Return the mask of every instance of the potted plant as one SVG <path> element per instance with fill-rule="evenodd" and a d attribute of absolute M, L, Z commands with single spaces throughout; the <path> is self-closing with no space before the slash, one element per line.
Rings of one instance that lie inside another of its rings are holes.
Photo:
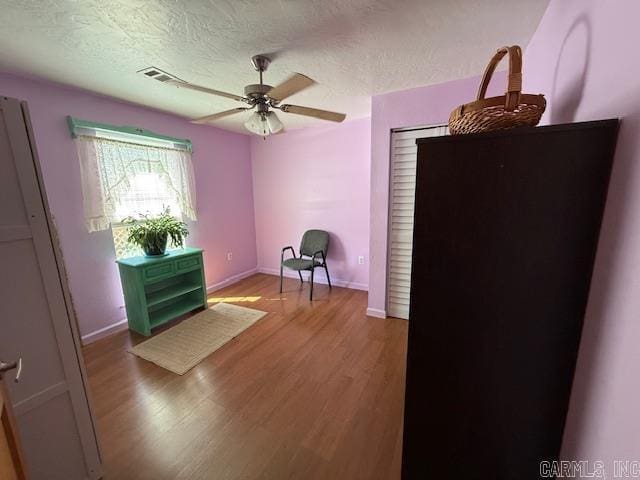
<path fill-rule="evenodd" d="M 189 233 L 186 224 L 170 214 L 170 210 L 167 206 L 159 216 L 151 216 L 147 214 L 141 214 L 139 220 L 129 216 L 121 222 L 128 225 L 128 241 L 137 245 L 142 248 L 146 256 L 160 256 L 164 255 L 169 237 L 176 247 L 184 247 L 184 240 Z"/>

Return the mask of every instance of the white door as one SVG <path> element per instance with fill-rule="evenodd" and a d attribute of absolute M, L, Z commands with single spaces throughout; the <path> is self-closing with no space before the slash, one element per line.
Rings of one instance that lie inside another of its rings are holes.
<path fill-rule="evenodd" d="M 27 474 L 32 479 L 67 480 L 100 478 L 102 471 L 93 420 L 86 392 L 85 378 L 77 332 L 54 228 L 50 218 L 26 107 L 17 100 L 0 96 L 0 283 L 0 359 L 7 362 L 22 358 L 22 375 L 19 383 L 10 382 L 11 373 L 4 376 L 16 419 L 25 457 Z"/>
<path fill-rule="evenodd" d="M 387 315 L 396 318 L 408 319 L 409 315 L 410 288 L 415 194 L 417 152 L 416 139 L 421 138 L 448 135 L 448 128 L 445 126 L 393 131 L 391 139 L 390 195 L 389 204 L 389 240 L 387 278 Z"/>

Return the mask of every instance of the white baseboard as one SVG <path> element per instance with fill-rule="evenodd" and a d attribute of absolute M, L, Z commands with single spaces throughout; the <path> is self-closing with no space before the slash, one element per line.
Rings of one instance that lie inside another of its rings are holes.
<path fill-rule="evenodd" d="M 81 336 L 81 340 L 83 345 L 87 345 L 107 336 L 122 330 L 126 330 L 127 326 L 127 317 L 112 324 L 94 331 L 85 335 Z"/>
<path fill-rule="evenodd" d="M 367 308 L 366 314 L 369 316 L 377 318 L 383 318 L 383 319 L 387 318 L 386 310 L 382 310 L 373 308 Z"/>
<path fill-rule="evenodd" d="M 122 330 L 126 330 L 127 326 L 127 317 L 112 324 L 94 331 L 80 337 L 84 346 L 107 336 Z M 230 277 L 220 282 L 207 286 L 207 294 L 223 288 L 239 281 L 256 273 L 257 273 L 257 269 L 255 268 Z"/>
<path fill-rule="evenodd" d="M 213 284 L 207 286 L 207 293 L 211 293 L 218 290 L 235 283 L 254 274 L 258 272 L 258 268 L 254 268 L 244 272 L 234 275 L 220 282 Z"/>
<path fill-rule="evenodd" d="M 361 290 L 368 291 L 368 285 L 363 283 L 354 282 L 331 278 L 331 284 L 340 287 Z M 314 277 L 314 283 L 328 284 L 328 282 L 324 271 L 320 270 L 316 270 Z M 275 269 L 260 267 L 256 270 L 260 273 L 279 276 L 280 274 L 279 269 Z M 298 275 L 294 271 L 288 270 L 283 271 L 283 277 L 290 278 L 299 279 Z M 303 272 L 303 276 L 308 276 L 309 272 Z"/>

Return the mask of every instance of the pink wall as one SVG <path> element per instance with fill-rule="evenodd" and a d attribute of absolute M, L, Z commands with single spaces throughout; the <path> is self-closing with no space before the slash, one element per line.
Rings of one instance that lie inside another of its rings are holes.
<path fill-rule="evenodd" d="M 334 284 L 366 290 L 369 276 L 368 256 L 369 244 L 369 201 L 370 119 L 358 119 L 339 124 L 293 131 L 266 138 L 252 137 L 251 150 L 254 190 L 258 261 L 259 269 L 271 273 L 278 273 L 282 246 L 293 245 L 297 253 L 302 234 L 306 229 L 315 228 L 327 230 L 332 235 L 327 264 Z M 361 255 L 365 257 L 365 265 L 359 265 L 356 258 Z M 319 282 L 325 277 L 318 271 Z"/>
<path fill-rule="evenodd" d="M 611 460 L 640 460 L 640 276 L 640 116 L 640 57 L 635 50 L 640 38 L 637 20 L 640 16 L 640 3 L 636 0 L 552 0 L 525 53 L 525 87 L 527 91 L 546 93 L 549 103 L 547 123 L 557 123 L 619 117 L 622 121 L 583 334 L 563 449 L 565 458 L 606 461 L 608 478 L 612 475 Z"/>
<path fill-rule="evenodd" d="M 451 111 L 458 105 L 473 100 L 476 95 L 480 79 L 476 77 L 436 85 L 389 93 L 373 97 L 372 102 L 371 133 L 371 189 L 370 210 L 371 214 L 370 233 L 370 264 L 368 314 L 384 317 L 386 309 L 387 246 L 390 151 L 391 130 L 397 128 L 446 124 Z M 504 91 L 506 85 L 504 72 L 497 72 L 490 86 L 488 95 L 497 95 Z M 487 52 L 488 62 L 494 52 Z"/>
<path fill-rule="evenodd" d="M 0 95 L 26 100 L 29 105 L 48 198 L 58 229 L 81 333 L 86 335 L 111 325 L 125 317 L 123 301 L 110 231 L 87 233 L 83 221 L 79 168 L 75 146 L 69 133 L 65 116 L 70 115 L 89 120 L 120 125 L 134 125 L 160 133 L 192 140 L 194 148 L 193 159 L 196 180 L 198 221 L 190 225 L 191 234 L 188 244 L 205 248 L 205 266 L 208 286 L 256 267 L 255 235 L 249 137 L 210 127 L 192 125 L 182 118 L 54 84 L 7 75 L 0 75 Z M 226 251 L 233 251 L 233 261 L 226 262 Z"/>

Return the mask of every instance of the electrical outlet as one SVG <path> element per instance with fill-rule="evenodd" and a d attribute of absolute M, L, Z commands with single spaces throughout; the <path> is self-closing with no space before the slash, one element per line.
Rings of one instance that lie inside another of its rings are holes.
<path fill-rule="evenodd" d="M 364 259 L 365 261 L 364 256 L 358 256 L 358 263 L 359 265 L 363 265 L 365 262 L 364 263 Z"/>
<path fill-rule="evenodd" d="M 233 256 L 232 252 L 228 252 L 227 255 L 227 261 L 232 261 L 233 257 Z"/>

